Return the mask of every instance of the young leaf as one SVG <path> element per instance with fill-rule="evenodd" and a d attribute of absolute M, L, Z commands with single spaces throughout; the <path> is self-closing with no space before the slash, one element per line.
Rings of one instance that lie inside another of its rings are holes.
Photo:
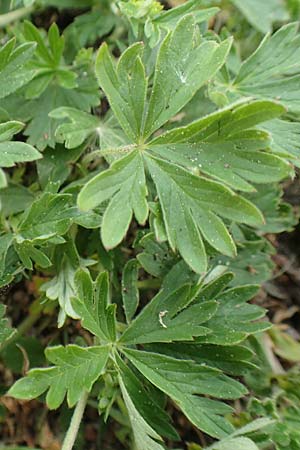
<path fill-rule="evenodd" d="M 196 364 L 191 361 L 181 360 L 153 353 L 129 349 L 123 350 L 126 356 L 135 366 L 149 381 L 172 398 L 178 405 L 191 422 L 203 431 L 212 436 L 220 438 L 225 436 L 233 431 L 232 426 L 221 416 L 230 411 L 230 407 L 222 403 L 206 398 L 199 395 L 210 395 L 221 398 L 238 398 L 246 393 L 246 389 L 239 383 L 225 376 L 215 369 Z"/>
<path fill-rule="evenodd" d="M 18 380 L 9 390 L 8 395 L 21 399 L 32 399 L 38 397 L 44 392 L 49 389 L 46 398 L 47 405 L 51 409 L 56 409 L 61 405 L 66 394 L 69 407 L 73 407 L 76 404 L 84 390 L 90 392 L 93 385 L 105 368 L 109 353 L 109 348 L 97 346 L 85 348 L 74 345 L 69 345 L 65 347 L 61 346 L 51 347 L 47 348 L 45 353 L 48 360 L 54 364 L 54 367 L 37 369 L 30 370 L 25 378 Z"/>
<path fill-rule="evenodd" d="M 185 340 L 193 340 L 194 336 L 206 335 L 210 331 L 201 325 L 214 315 L 217 309 L 217 303 L 213 301 L 207 302 L 201 302 L 191 303 L 190 290 L 190 286 L 183 286 L 170 294 L 165 294 L 164 290 L 155 296 L 149 304 L 144 307 L 142 311 L 126 330 L 121 337 L 120 342 L 128 344 L 137 344 L 159 342 L 167 342 Z"/>
<path fill-rule="evenodd" d="M 100 273 L 94 284 L 88 271 L 84 270 L 78 270 L 75 276 L 75 296 L 72 300 L 72 305 L 75 312 L 82 321 L 82 326 L 96 336 L 102 341 L 107 342 L 112 342 L 116 340 L 115 321 L 114 315 L 115 313 L 115 305 L 109 305 L 109 281 L 107 272 Z"/>
<path fill-rule="evenodd" d="M 147 191 L 145 181 L 145 177 L 142 157 L 138 151 L 134 150 L 127 155 L 113 163 L 109 169 L 97 175 L 88 182 L 81 191 L 78 198 L 78 204 L 80 209 L 86 211 L 100 204 L 106 200 L 112 197 L 103 217 L 101 232 L 103 243 L 106 248 L 112 248 L 119 244 L 125 235 L 131 221 L 133 213 L 140 224 L 145 223 L 148 215 L 148 206 L 146 200 Z"/>

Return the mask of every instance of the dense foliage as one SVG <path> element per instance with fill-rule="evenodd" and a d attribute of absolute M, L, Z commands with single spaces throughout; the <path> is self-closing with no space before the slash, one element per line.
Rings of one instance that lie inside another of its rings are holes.
<path fill-rule="evenodd" d="M 277 325 L 272 325 L 257 295 L 261 286 L 272 277 L 274 241 L 267 236 L 291 230 L 299 221 L 293 208 L 282 200 L 281 180 L 292 180 L 300 164 L 300 37 L 297 20 L 300 10 L 299 0 L 170 1 L 48 0 L 4 0 L 0 6 L 1 45 L 0 54 L 0 283 L 4 303 L 16 287 L 30 286 L 32 303 L 22 306 L 22 300 L 0 304 L 0 349 L 4 378 L 1 389 L 5 399 L 31 400 L 37 398 L 51 410 L 75 408 L 70 427 L 63 425 L 60 433 L 68 428 L 62 449 L 117 448 L 87 445 L 78 429 L 86 403 L 97 410 L 102 424 L 111 422 L 120 448 L 139 450 L 187 449 L 192 450 L 215 450 L 300 449 L 299 343 Z M 186 435 L 177 427 L 181 419 L 192 432 Z M 0 423 L 5 423 L 7 413 L 4 400 Z"/>

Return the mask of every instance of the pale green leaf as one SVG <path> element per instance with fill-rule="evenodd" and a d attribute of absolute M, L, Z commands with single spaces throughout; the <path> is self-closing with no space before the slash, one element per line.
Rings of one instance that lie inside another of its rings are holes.
<path fill-rule="evenodd" d="M 38 397 L 47 390 L 49 390 L 46 397 L 47 406 L 51 409 L 55 409 L 59 407 L 67 394 L 67 402 L 70 407 L 74 406 L 84 391 L 90 392 L 93 385 L 105 368 L 109 353 L 109 348 L 97 346 L 85 348 L 74 345 L 69 345 L 65 347 L 59 346 L 46 348 L 46 358 L 55 365 L 49 368 L 34 369 L 29 371 L 26 377 L 19 380 L 9 390 L 8 395 L 21 399 L 32 399 Z"/>

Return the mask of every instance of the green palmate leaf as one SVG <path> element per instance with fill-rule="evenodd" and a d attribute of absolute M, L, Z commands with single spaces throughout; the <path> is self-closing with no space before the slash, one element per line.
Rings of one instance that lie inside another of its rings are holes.
<path fill-rule="evenodd" d="M 38 199 L 34 201 L 29 209 L 25 213 L 23 219 L 19 224 L 18 229 L 19 241 L 25 240 L 29 240 L 31 241 L 48 239 L 57 235 L 62 235 L 66 233 L 70 226 L 72 221 L 76 214 L 76 208 L 72 206 L 72 196 L 68 194 L 53 194 L 45 192 Z"/>
<path fill-rule="evenodd" d="M 127 408 L 133 431 L 137 448 L 141 450 L 148 448 L 152 450 L 153 448 L 162 449 L 161 444 L 155 441 L 162 441 L 160 436 L 164 436 L 170 439 L 177 439 L 178 435 L 170 424 L 170 418 L 160 406 L 151 396 L 151 392 L 147 390 L 140 380 L 128 366 L 118 357 L 117 360 L 117 366 L 119 374 L 119 381 L 123 397 Z M 137 421 L 138 425 L 134 422 Z"/>
<path fill-rule="evenodd" d="M 70 407 L 74 406 L 79 399 L 83 391 L 90 391 L 94 383 L 98 379 L 105 367 L 109 353 L 109 348 L 97 346 L 85 348 L 75 345 L 69 345 L 65 347 L 59 346 L 46 349 L 46 358 L 55 365 L 53 367 L 42 369 L 34 369 L 29 371 L 26 377 L 19 380 L 13 385 L 8 394 L 16 398 L 25 399 L 32 399 L 37 397 L 49 389 L 46 398 L 47 405 L 51 409 L 55 409 L 59 407 L 67 394 L 67 402 Z"/>
<path fill-rule="evenodd" d="M 211 331 L 201 325 L 214 315 L 217 309 L 217 303 L 213 301 L 191 303 L 193 297 L 190 296 L 190 286 L 183 286 L 170 294 L 165 294 L 163 289 L 149 304 L 144 307 L 142 311 L 127 329 L 122 336 L 120 341 L 127 344 L 136 344 L 156 342 L 167 342 L 185 340 L 193 340 L 194 336 L 205 335 Z"/>
<path fill-rule="evenodd" d="M 116 161 L 108 170 L 99 174 L 87 183 L 79 195 L 78 202 L 79 208 L 86 211 L 100 204 L 106 200 L 113 197 L 103 217 L 101 232 L 103 242 L 106 248 L 111 248 L 120 243 L 126 233 L 132 218 L 133 213 L 140 224 L 145 223 L 148 215 L 148 206 L 146 200 L 147 190 L 145 182 L 145 176 L 141 154 L 137 151 L 133 151 L 121 159 Z"/>
<path fill-rule="evenodd" d="M 55 135 L 57 142 L 64 142 L 66 147 L 70 149 L 74 149 L 84 143 L 84 141 L 99 143 L 101 150 L 108 149 L 104 157 L 110 162 L 117 159 L 111 149 L 117 146 L 125 145 L 127 141 L 126 137 L 116 121 L 115 116 L 105 117 L 103 120 L 85 112 L 71 107 L 62 107 L 54 110 L 48 115 L 54 119 L 59 119 L 68 118 L 70 122 L 59 125 L 56 130 Z"/>
<path fill-rule="evenodd" d="M 15 43 L 15 39 L 11 39 L 0 49 L 0 98 L 6 97 L 27 83 L 33 78 L 35 71 L 28 63 L 35 50 L 35 43 L 25 43 L 14 49 Z"/>
<path fill-rule="evenodd" d="M 191 361 L 181 360 L 153 353 L 127 349 L 123 351 L 127 357 L 143 375 L 157 387 L 171 397 L 180 407 L 189 420 L 202 430 L 214 437 L 224 437 L 232 432 L 232 426 L 221 416 L 230 411 L 230 407 L 222 403 L 206 398 L 198 396 L 201 395 L 210 395 L 221 398 L 237 398 L 246 393 L 246 389 L 239 383 L 222 374 L 217 370 L 197 364 Z"/>
<path fill-rule="evenodd" d="M 258 210 L 249 202 L 218 183 L 192 175 L 186 170 L 175 165 L 149 155 L 145 151 L 145 158 L 152 178 L 156 186 L 162 208 L 168 239 L 173 250 L 178 249 L 185 260 L 195 271 L 200 273 L 206 271 L 206 256 L 203 241 L 201 235 L 215 248 L 228 255 L 234 255 L 235 247 L 232 239 L 219 215 L 234 221 L 246 223 L 250 225 L 257 225 L 263 221 L 262 217 Z M 87 210 L 100 204 L 111 197 L 109 205 L 104 214 L 101 232 L 103 242 L 106 248 L 114 247 L 122 240 L 129 226 L 134 212 L 139 223 L 143 224 L 147 218 L 148 212 L 146 197 L 147 191 L 145 183 L 144 165 L 142 155 L 139 151 L 135 150 L 116 162 L 106 171 L 101 173 L 88 182 L 79 194 L 78 201 L 80 209 Z"/>
<path fill-rule="evenodd" d="M 300 99 L 299 94 L 300 76 L 295 74 L 299 71 L 300 65 L 300 37 L 297 33 L 298 29 L 298 23 L 286 25 L 279 29 L 275 34 L 266 36 L 256 51 L 243 63 L 237 76 L 234 82 L 234 90 L 240 94 L 245 95 L 254 95 L 258 97 L 268 98 L 280 100 L 291 112 L 300 112 Z"/>
<path fill-rule="evenodd" d="M 184 59 L 180 52 L 193 54 L 193 42 L 185 32 L 194 26 L 192 16 L 181 21 L 173 32 L 168 35 L 160 47 L 149 105 L 145 108 L 145 96 L 146 84 L 144 71 L 140 70 L 142 46 L 136 43 L 124 53 L 115 69 L 106 46 L 100 49 L 97 66 L 98 79 L 110 102 L 111 107 L 128 137 L 138 143 L 114 149 L 116 154 L 126 153 L 124 157 L 114 162 L 109 169 L 92 178 L 84 187 L 78 197 L 79 207 L 84 210 L 91 209 L 110 199 L 103 218 L 101 234 L 105 248 L 112 248 L 121 242 L 134 215 L 140 224 L 144 223 L 148 215 L 146 197 L 145 168 L 149 171 L 156 188 L 160 205 L 151 205 L 153 226 L 158 239 L 168 240 L 173 251 L 177 250 L 192 269 L 198 273 L 205 272 L 208 267 L 204 240 L 218 251 L 228 256 L 235 256 L 236 250 L 234 242 L 221 218 L 256 226 L 263 221 L 261 214 L 253 205 L 220 184 L 204 178 L 202 174 L 211 177 L 235 189 L 246 191 L 255 191 L 254 183 L 263 183 L 280 180 L 293 173 L 289 164 L 269 151 L 270 137 L 268 133 L 254 128 L 261 123 L 279 116 L 286 111 L 280 104 L 270 101 L 246 101 L 237 103 L 183 127 L 168 132 L 147 143 L 140 143 L 144 123 L 154 128 L 143 133 L 148 136 L 184 106 L 197 90 L 190 90 L 194 72 L 201 75 L 202 67 L 184 76 L 191 81 L 181 83 L 180 88 L 171 79 L 167 82 L 172 67 L 179 68 L 169 58 L 173 57 Z M 174 103 L 173 107 L 159 104 L 166 100 Z M 172 90 L 173 86 L 180 95 L 178 100 Z M 178 55 L 173 48 L 178 41 L 182 42 L 176 46 Z M 204 42 L 199 48 L 212 42 Z M 213 54 L 214 50 L 210 49 L 208 54 Z"/>
<path fill-rule="evenodd" d="M 202 325 L 211 329 L 212 333 L 205 336 L 199 337 L 195 340 L 199 342 L 220 345 L 230 345 L 239 343 L 244 340 L 248 335 L 262 331 L 269 328 L 269 322 L 258 322 L 255 320 L 262 318 L 265 314 L 265 310 L 258 306 L 247 303 L 257 292 L 257 286 L 245 286 L 230 289 L 218 295 L 216 298 L 219 304 L 217 311 L 213 318 Z"/>
<path fill-rule="evenodd" d="M 14 329 L 10 327 L 8 320 L 4 317 L 6 307 L 2 304 L 0 304 L 0 349 L 3 342 L 5 342 L 15 331 Z"/>
<path fill-rule="evenodd" d="M 79 270 L 76 274 L 74 282 L 75 284 L 75 296 L 72 300 L 72 305 L 75 312 L 82 322 L 82 326 L 103 341 L 107 342 L 115 341 L 116 337 L 115 305 L 109 305 L 109 280 L 107 272 L 101 272 L 95 282 L 93 282 L 89 273 L 87 270 Z"/>
<path fill-rule="evenodd" d="M 127 322 L 129 324 L 131 320 L 135 313 L 139 303 L 139 291 L 137 286 L 138 274 L 138 264 L 137 260 L 132 260 L 128 261 L 124 268 L 122 276 L 122 296 L 124 309 Z"/>
<path fill-rule="evenodd" d="M 289 17 L 287 9 L 284 6 L 281 0 L 268 0 L 268 2 L 263 2 L 263 3 L 259 0 L 249 0 L 246 2 L 242 0 L 230 0 L 244 15 L 251 25 L 263 33 L 268 33 L 266 32 L 272 31 L 272 24 L 275 22 L 288 20 Z"/>
<path fill-rule="evenodd" d="M 153 84 L 145 125 L 144 134 L 146 137 L 150 135 L 159 128 L 180 110 L 181 110 L 200 88 L 218 71 L 223 64 L 230 49 L 231 41 L 225 41 L 219 45 L 213 41 L 205 41 L 198 46 L 195 46 L 195 34 L 196 30 L 193 16 L 185 16 L 178 24 L 173 33 L 169 33 L 163 42 L 160 48 L 157 59 Z"/>
<path fill-rule="evenodd" d="M 186 126 L 177 128 L 158 137 L 148 144 L 148 149 L 156 155 L 167 160 L 180 164 L 188 168 L 194 168 L 225 183 L 234 188 L 245 191 L 255 190 L 252 183 L 267 183 L 279 180 L 291 174 L 292 170 L 286 162 L 271 154 L 268 150 L 270 143 L 270 135 L 252 128 L 265 121 L 275 118 L 284 113 L 284 108 L 277 103 L 269 101 L 242 101 L 204 117 Z"/>

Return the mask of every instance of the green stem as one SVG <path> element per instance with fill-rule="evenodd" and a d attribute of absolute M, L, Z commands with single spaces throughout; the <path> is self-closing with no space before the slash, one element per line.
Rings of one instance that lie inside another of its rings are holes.
<path fill-rule="evenodd" d="M 28 15 L 34 10 L 34 6 L 27 6 L 29 7 L 20 8 L 14 11 L 12 11 L 8 13 L 0 15 L 0 27 L 4 27 L 15 21 L 16 21 Z"/>
<path fill-rule="evenodd" d="M 64 440 L 61 450 L 72 450 L 73 447 L 76 440 L 79 428 L 88 399 L 88 392 L 84 391 L 81 396 L 76 406 L 71 420 L 70 425 Z"/>

